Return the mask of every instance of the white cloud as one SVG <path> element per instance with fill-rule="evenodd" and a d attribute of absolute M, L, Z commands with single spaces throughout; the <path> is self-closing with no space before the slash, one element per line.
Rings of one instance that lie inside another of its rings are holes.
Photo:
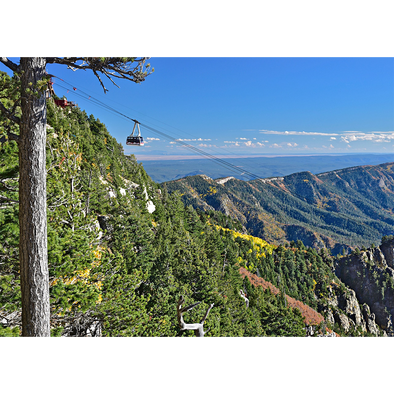
<path fill-rule="evenodd" d="M 158 138 L 151 137 L 147 137 L 146 140 L 151 141 L 160 141 L 160 139 Z"/>
<path fill-rule="evenodd" d="M 377 131 L 366 132 L 354 131 L 330 132 L 325 133 L 321 132 L 290 131 L 261 130 L 260 131 L 262 134 L 294 136 L 330 136 L 330 140 L 336 140 L 338 136 L 343 141 L 346 143 L 357 141 L 389 142 L 394 140 L 394 131 L 387 131 L 383 132 Z"/>
<path fill-rule="evenodd" d="M 335 136 L 340 135 L 337 133 L 330 133 L 314 132 L 310 132 L 300 131 L 302 132 L 296 131 L 287 131 L 281 132 L 283 131 L 264 130 L 260 130 L 260 133 L 266 134 L 283 135 L 295 135 L 308 136 L 312 135 L 323 136 Z"/>
<path fill-rule="evenodd" d="M 242 141 L 224 141 L 225 144 L 232 144 L 232 146 L 239 147 L 257 148 L 258 147 L 265 146 L 265 145 L 259 142 L 252 142 L 251 140 L 247 141 L 242 140 L 244 141 L 240 142 Z"/>
<path fill-rule="evenodd" d="M 188 142 L 199 141 L 211 141 L 211 139 L 204 139 L 200 138 L 196 139 L 197 138 L 193 139 L 177 139 L 176 141 Z"/>
<path fill-rule="evenodd" d="M 348 139 L 347 138 L 347 137 L 342 136 L 341 139 L 343 141 L 346 143 L 349 143 Z"/>
<path fill-rule="evenodd" d="M 389 142 L 394 139 L 394 132 L 373 132 L 369 133 L 359 132 L 351 132 L 347 131 L 346 134 L 341 136 L 341 140 L 348 144 L 350 140 L 351 142 L 357 141 L 363 141 L 384 142 Z"/>
<path fill-rule="evenodd" d="M 247 138 L 241 137 L 238 139 L 243 140 L 247 140 Z"/>
<path fill-rule="evenodd" d="M 272 148 L 295 148 L 299 145 L 297 143 L 293 142 L 283 142 L 279 144 L 277 143 L 275 143 L 269 146 Z"/>

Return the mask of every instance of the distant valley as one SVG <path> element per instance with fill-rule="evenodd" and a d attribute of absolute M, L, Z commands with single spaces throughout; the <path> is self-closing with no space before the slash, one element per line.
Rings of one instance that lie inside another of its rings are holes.
<path fill-rule="evenodd" d="M 290 175 L 297 172 L 308 171 L 314 174 L 335 170 L 348 167 L 367 165 L 375 165 L 394 161 L 394 154 L 356 154 L 354 155 L 327 155 L 305 156 L 273 156 L 257 157 L 235 158 L 223 158 L 226 162 L 244 169 L 257 175 L 262 178 Z M 233 176 L 238 179 L 248 181 L 250 178 L 237 172 L 234 172 L 208 159 L 160 160 L 145 160 L 136 155 L 138 161 L 142 162 L 145 170 L 154 181 L 159 183 L 171 181 L 189 176 L 205 174 L 211 178 L 215 179 L 229 176 Z"/>
<path fill-rule="evenodd" d="M 185 204 L 205 211 L 218 210 L 240 221 L 250 234 L 276 244 L 284 242 L 301 240 L 307 246 L 318 248 L 329 248 L 334 255 L 359 247 L 379 244 L 382 237 L 394 234 L 394 162 L 384 164 L 359 166 L 321 173 L 317 175 L 307 171 L 295 173 L 286 176 L 255 180 L 247 182 L 231 177 L 214 180 L 207 176 L 191 176 L 175 181 L 165 183 L 169 192 L 179 191 Z"/>

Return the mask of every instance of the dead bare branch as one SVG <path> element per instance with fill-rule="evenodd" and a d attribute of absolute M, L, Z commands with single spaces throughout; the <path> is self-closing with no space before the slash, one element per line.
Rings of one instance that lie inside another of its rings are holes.
<path fill-rule="evenodd" d="M 247 309 L 249 306 L 249 300 L 246 296 L 242 289 L 241 288 L 240 293 L 241 296 L 245 301 Z"/>
<path fill-rule="evenodd" d="M 188 324 L 184 322 L 183 317 L 183 313 L 184 313 L 192 309 L 196 306 L 200 304 L 200 302 L 195 303 L 182 308 L 184 301 L 183 295 L 179 299 L 177 307 L 177 312 L 178 322 L 181 330 L 194 330 L 196 337 L 203 337 L 207 333 L 208 333 L 210 329 L 204 332 L 203 326 L 207 318 L 210 311 L 214 307 L 214 303 L 211 304 L 207 310 L 203 318 L 200 323 L 196 323 Z"/>
<path fill-rule="evenodd" d="M 103 83 L 101 78 L 96 71 L 97 70 L 93 70 L 94 75 L 97 77 L 104 91 L 105 94 L 108 90 L 105 86 L 104 83 Z"/>

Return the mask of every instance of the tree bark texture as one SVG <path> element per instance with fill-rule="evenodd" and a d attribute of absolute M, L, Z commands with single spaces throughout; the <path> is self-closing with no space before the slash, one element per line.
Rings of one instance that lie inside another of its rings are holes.
<path fill-rule="evenodd" d="M 46 63 L 44 58 L 21 58 L 21 102 L 22 114 L 20 126 L 19 155 L 20 176 L 19 183 L 19 209 L 20 241 L 19 248 L 22 300 L 22 336 L 50 336 L 49 274 L 48 269 L 47 246 L 46 179 L 46 107 L 45 92 L 41 91 L 37 96 L 28 90 L 34 91 L 36 84 L 45 74 Z"/>

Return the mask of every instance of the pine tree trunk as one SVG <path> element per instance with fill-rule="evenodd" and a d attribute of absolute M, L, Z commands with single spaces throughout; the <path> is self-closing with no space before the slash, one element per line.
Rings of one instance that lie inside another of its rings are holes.
<path fill-rule="evenodd" d="M 36 84 L 45 74 L 45 60 L 41 58 L 21 58 L 21 89 L 22 99 L 21 103 L 22 113 L 20 128 L 19 155 L 20 174 L 19 187 L 19 208 L 20 242 L 19 248 L 22 300 L 22 336 L 50 336 L 49 278 L 47 252 L 47 224 L 46 201 L 46 107 L 45 92 L 40 92 L 39 97 L 25 91 L 29 89 L 33 90 Z"/>

